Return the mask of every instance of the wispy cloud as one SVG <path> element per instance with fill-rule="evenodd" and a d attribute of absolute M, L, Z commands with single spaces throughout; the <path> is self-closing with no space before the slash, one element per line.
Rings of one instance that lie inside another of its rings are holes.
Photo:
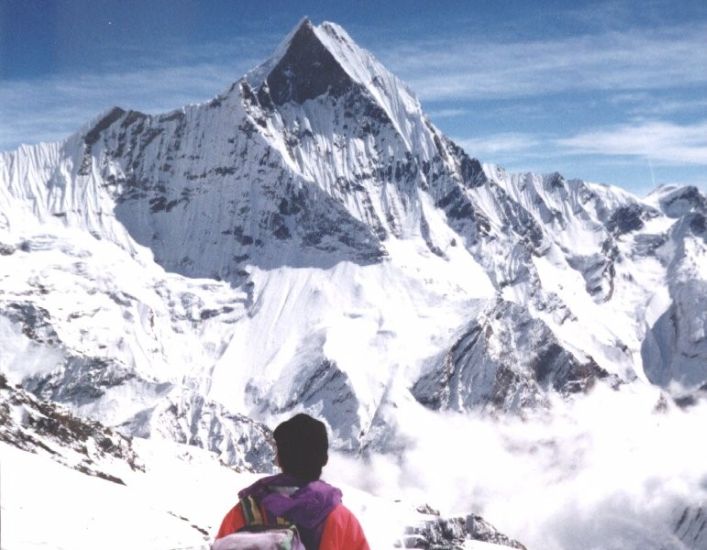
<path fill-rule="evenodd" d="M 498 133 L 476 138 L 463 138 L 455 140 L 467 153 L 475 157 L 492 159 L 501 154 L 505 156 L 511 155 L 515 158 L 526 156 L 534 153 L 539 146 L 547 140 L 541 136 L 532 134 L 520 133 Z"/>
<path fill-rule="evenodd" d="M 673 183 L 707 189 L 707 179 L 703 167 L 707 165 L 707 120 L 693 125 L 680 125 L 663 121 L 636 121 L 630 123 L 597 128 L 590 131 L 578 132 L 566 138 L 542 132 L 530 133 L 496 133 L 470 138 L 458 137 L 454 140 L 470 155 L 483 161 L 500 164 L 510 171 L 544 173 L 558 171 L 571 178 L 577 177 L 585 180 L 623 185 L 639 196 L 646 195 L 660 184 Z"/>
<path fill-rule="evenodd" d="M 641 157 L 648 160 L 668 164 L 687 164 L 707 166 L 707 120 L 703 120 L 690 125 L 680 125 L 675 123 L 656 120 L 652 121 L 643 121 L 583 132 L 567 138 L 556 140 L 556 144 L 573 154 L 582 154 L 616 156 L 630 156 Z"/>
<path fill-rule="evenodd" d="M 153 68 L 135 71 L 93 75 L 63 76 L 34 81 L 5 82 L 0 88 L 0 150 L 13 147 L 22 142 L 52 141 L 65 137 L 104 110 L 115 105 L 151 113 L 165 111 L 180 107 L 185 104 L 208 100 L 240 76 L 230 72 L 226 67 L 206 64 L 186 67 Z"/>
<path fill-rule="evenodd" d="M 606 99 L 609 104 L 622 110 L 630 115 L 657 118 L 655 117 L 694 113 L 701 116 L 707 111 L 707 98 L 693 90 L 683 90 L 669 95 L 658 92 L 646 91 L 634 91 L 614 93 Z"/>
<path fill-rule="evenodd" d="M 455 36 L 445 40 L 405 42 L 381 52 L 382 59 L 396 72 L 425 100 L 474 100 L 521 97 L 571 91 L 664 89 L 682 86 L 707 84 L 707 68 L 704 51 L 707 24 L 689 24 L 662 30 L 635 29 L 577 36 L 567 36 L 554 39 L 484 41 Z"/>
<path fill-rule="evenodd" d="M 427 115 L 432 119 L 449 118 L 453 118 L 463 116 L 469 113 L 469 109 L 459 108 L 445 108 L 443 109 L 434 109 L 427 111 Z"/>
<path fill-rule="evenodd" d="M 704 114 L 707 110 L 707 98 L 694 98 L 692 99 L 663 99 L 657 101 L 653 100 L 641 102 L 630 109 L 630 112 L 637 115 L 652 116 L 662 116 L 689 113 L 699 113 Z"/>

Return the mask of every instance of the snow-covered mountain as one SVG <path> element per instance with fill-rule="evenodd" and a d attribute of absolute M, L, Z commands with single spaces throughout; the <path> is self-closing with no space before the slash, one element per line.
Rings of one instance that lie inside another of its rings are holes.
<path fill-rule="evenodd" d="M 165 438 L 215 451 L 223 462 L 242 468 L 269 469 L 272 459 L 265 425 L 303 408 L 327 420 L 338 450 L 400 453 L 406 446 L 410 413 L 424 406 L 435 410 L 513 412 L 549 406 L 556 395 L 583 394 L 596 387 L 658 386 L 684 407 L 696 402 L 707 392 L 707 200 L 695 187 L 661 188 L 643 201 L 614 187 L 549 175 L 513 174 L 474 159 L 433 126 L 410 90 L 334 23 L 313 24 L 305 18 L 266 61 L 209 102 L 154 116 L 114 107 L 61 143 L 26 146 L 0 156 L 0 373 L 43 399 L 66 404 L 76 413 L 135 436 Z"/>

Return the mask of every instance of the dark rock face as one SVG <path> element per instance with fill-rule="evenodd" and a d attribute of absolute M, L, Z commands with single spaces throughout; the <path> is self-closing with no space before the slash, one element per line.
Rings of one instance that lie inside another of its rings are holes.
<path fill-rule="evenodd" d="M 2 314 L 20 327 L 23 335 L 36 343 L 54 347 L 60 354 L 60 358 L 54 369 L 47 373 L 28 376 L 22 381 L 23 387 L 41 399 L 80 406 L 90 403 L 101 397 L 107 389 L 133 381 L 144 385 L 159 394 L 170 388 L 169 384 L 159 384 L 140 379 L 135 372 L 114 360 L 101 357 L 94 357 L 78 354 L 65 347 L 53 326 L 51 317 L 48 311 L 30 302 L 8 304 Z"/>
<path fill-rule="evenodd" d="M 374 229 L 350 216 L 344 206 L 317 188 L 306 188 L 300 191 L 293 191 L 283 221 L 290 220 L 292 231 L 302 245 L 322 252 L 335 254 L 345 250 L 359 263 L 365 265 L 379 262 L 386 254 L 380 241 L 380 236 L 375 234 Z M 297 208 L 297 204 L 301 204 L 301 208 Z"/>
<path fill-rule="evenodd" d="M 31 302 L 22 302 L 7 305 L 2 314 L 20 327 L 23 334 L 28 338 L 38 343 L 54 344 L 59 342 L 59 338 L 50 321 L 50 315 L 47 310 Z"/>
<path fill-rule="evenodd" d="M 474 218 L 474 209 L 470 201 L 463 193 L 459 187 L 453 187 L 448 194 L 438 201 L 437 200 L 436 206 L 444 210 L 449 218 L 453 220 Z"/>
<path fill-rule="evenodd" d="M 519 542 L 504 535 L 480 516 L 472 514 L 465 517 L 443 518 L 436 512 L 432 510 L 432 517 L 419 525 L 408 527 L 403 540 L 403 548 L 421 548 L 433 550 L 463 550 L 467 541 L 480 541 L 521 550 L 526 550 L 525 546 Z"/>
<path fill-rule="evenodd" d="M 254 385 L 249 385 L 246 389 L 256 404 L 264 411 L 279 413 L 300 409 L 309 410 L 316 410 L 318 415 L 324 418 L 334 430 L 335 444 L 340 450 L 358 450 L 361 424 L 358 415 L 359 402 L 353 390 L 348 375 L 339 368 L 335 362 L 322 358 L 319 362 L 313 363 L 302 369 L 295 378 L 290 395 L 285 402 L 277 402 L 277 396 L 270 395 Z"/>
<path fill-rule="evenodd" d="M 677 382 L 685 391 L 699 391 L 707 377 L 707 339 L 702 332 L 705 320 L 705 306 L 707 306 L 707 284 L 700 281 L 689 281 L 671 286 L 671 296 L 674 301 L 647 331 L 641 349 L 645 373 L 651 383 L 666 388 Z"/>
<path fill-rule="evenodd" d="M 79 171 L 79 175 L 88 175 L 90 172 L 92 148 L 100 139 L 103 133 L 112 125 L 126 115 L 125 111 L 119 107 L 115 107 L 106 115 L 89 131 L 85 134 L 84 139 L 85 146 L 83 159 Z"/>
<path fill-rule="evenodd" d="M 707 243 L 707 221 L 705 215 L 696 213 L 689 216 L 689 225 L 690 229 L 695 236 L 702 236 Z"/>
<path fill-rule="evenodd" d="M 607 229 L 615 235 L 621 235 L 633 231 L 639 230 L 645 225 L 641 217 L 644 209 L 638 204 L 631 204 L 619 208 L 612 214 L 607 223 Z"/>
<path fill-rule="evenodd" d="M 615 258 L 618 252 L 614 246 L 613 239 L 605 241 L 605 246 L 608 250 L 586 256 L 575 256 L 571 255 L 567 257 L 568 265 L 578 271 L 582 276 L 585 282 L 585 287 L 588 294 L 595 298 L 596 301 L 607 301 L 612 297 L 614 288 L 615 267 L 614 264 Z"/>
<path fill-rule="evenodd" d="M 501 188 L 493 185 L 492 189 L 496 197 L 505 224 L 504 231 L 515 233 L 533 254 L 541 254 L 546 246 L 542 229 L 530 213 L 522 205 L 515 201 Z"/>
<path fill-rule="evenodd" d="M 676 218 L 683 216 L 690 212 L 704 212 L 707 208 L 707 200 L 695 186 L 685 186 L 675 190 L 662 197 L 660 201 L 660 207 L 666 215 Z"/>
<path fill-rule="evenodd" d="M 471 189 L 483 186 L 489 182 L 478 159 L 469 157 L 464 150 L 451 140 L 447 139 L 445 141 L 450 152 L 456 159 L 458 163 L 463 186 Z"/>
<path fill-rule="evenodd" d="M 27 377 L 23 382 L 23 387 L 42 398 L 64 403 L 69 403 L 79 406 L 90 403 L 103 396 L 107 389 L 121 385 L 137 377 L 135 373 L 113 361 L 101 358 L 95 358 L 79 356 L 68 356 L 60 369 L 48 375 Z"/>
<path fill-rule="evenodd" d="M 89 147 L 96 143 L 100 139 L 101 133 L 126 114 L 124 110 L 118 107 L 115 107 L 107 114 L 90 130 L 85 134 L 84 138 L 85 144 Z"/>
<path fill-rule="evenodd" d="M 587 391 L 598 379 L 608 378 L 608 374 L 591 360 L 583 364 L 562 347 L 550 330 L 542 321 L 532 318 L 521 306 L 501 301 L 497 306 L 470 323 L 465 331 L 435 366 L 415 383 L 411 391 L 418 401 L 429 408 L 461 410 L 487 406 L 503 410 L 517 410 L 542 403 L 544 393 L 550 389 L 565 394 Z"/>
<path fill-rule="evenodd" d="M 674 530 L 674 535 L 684 543 L 686 548 L 693 548 L 695 549 L 707 547 L 707 506 L 701 506 L 686 507 L 682 512 L 677 520 Z"/>
<path fill-rule="evenodd" d="M 150 436 L 150 432 L 140 432 L 150 425 L 148 417 L 152 415 L 157 429 L 166 429 L 168 436 L 173 438 L 178 442 L 210 450 L 218 455 L 220 462 L 241 471 L 274 472 L 275 456 L 274 440 L 269 428 L 243 415 L 227 411 L 222 405 L 206 399 L 200 394 L 187 391 L 177 398 L 171 398 L 167 405 L 154 412 L 150 410 L 143 411 L 130 421 L 120 427 L 127 432 L 146 437 Z"/>
<path fill-rule="evenodd" d="M 353 86 L 352 80 L 331 54 L 321 43 L 315 34 L 311 22 L 305 20 L 293 36 L 288 50 L 268 76 L 266 80 L 270 97 L 277 106 L 290 101 L 300 103 L 326 93 L 334 97 L 340 97 Z"/>
<path fill-rule="evenodd" d="M 665 244 L 667 241 L 667 236 L 664 234 L 638 234 L 634 240 L 634 248 L 633 253 L 640 256 L 645 256 L 655 254 L 655 251 Z"/>
<path fill-rule="evenodd" d="M 83 419 L 75 416 L 61 406 L 37 399 L 22 389 L 10 387 L 4 376 L 0 375 L 0 440 L 26 451 L 38 454 L 46 454 L 54 460 L 84 473 L 124 485 L 122 480 L 106 471 L 101 463 L 103 459 L 110 457 L 126 462 L 132 470 L 144 470 L 132 447 L 131 439 L 117 433 L 95 421 Z M 66 452 L 75 453 L 81 458 L 77 461 L 74 456 L 65 456 Z M 21 411 L 18 421 L 17 411 Z"/>
<path fill-rule="evenodd" d="M 563 176 L 558 172 L 554 172 L 554 173 L 550 175 L 546 182 L 547 187 L 554 190 L 565 190 L 567 186 L 567 183 Z"/>

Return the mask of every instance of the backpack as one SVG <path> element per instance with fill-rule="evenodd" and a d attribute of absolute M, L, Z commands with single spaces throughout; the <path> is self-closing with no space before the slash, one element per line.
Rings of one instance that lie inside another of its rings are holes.
<path fill-rule="evenodd" d="M 253 497 L 244 497 L 240 502 L 246 525 L 238 531 L 215 541 L 210 550 L 306 550 L 301 540 L 296 526 L 292 524 L 283 518 L 272 518 L 265 510 L 261 508 Z"/>

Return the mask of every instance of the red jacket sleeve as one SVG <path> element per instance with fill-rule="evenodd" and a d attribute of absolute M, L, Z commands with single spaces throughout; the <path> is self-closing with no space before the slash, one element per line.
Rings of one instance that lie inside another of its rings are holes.
<path fill-rule="evenodd" d="M 221 525 L 215 539 L 217 539 L 224 537 L 237 531 L 246 525 L 240 503 L 238 503 L 228 512 L 222 521 Z"/>
<path fill-rule="evenodd" d="M 370 550 L 370 549 L 360 524 L 352 512 L 344 506 L 340 504 L 331 512 L 327 518 L 321 540 L 319 550 Z"/>

